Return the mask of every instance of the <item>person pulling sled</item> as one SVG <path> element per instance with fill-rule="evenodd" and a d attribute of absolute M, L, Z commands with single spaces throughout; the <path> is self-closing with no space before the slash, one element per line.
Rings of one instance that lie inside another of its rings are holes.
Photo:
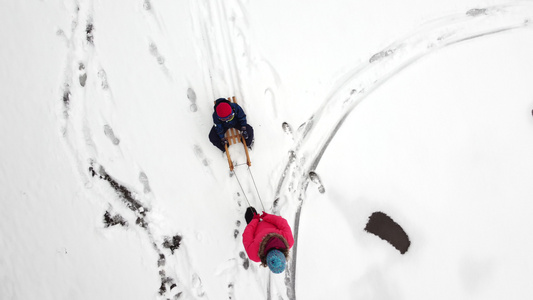
<path fill-rule="evenodd" d="M 254 139 L 253 127 L 248 124 L 246 119 L 246 115 L 243 109 L 237 103 L 233 103 L 224 98 L 220 98 L 215 101 L 213 116 L 212 114 L 214 125 L 209 134 L 209 138 L 213 145 L 215 146 L 223 152 L 225 152 L 225 146 L 229 145 L 227 139 L 225 138 L 225 134 L 228 129 L 233 128 L 240 130 L 242 137 L 245 139 L 247 147 L 251 149 Z"/>
<path fill-rule="evenodd" d="M 245 216 L 247 225 L 243 233 L 243 244 L 250 260 L 257 262 L 261 262 L 261 266 L 269 268 L 273 273 L 278 274 L 283 272 L 286 268 L 287 260 L 289 256 L 289 249 L 293 246 L 294 242 L 292 231 L 286 220 L 279 216 L 268 214 L 263 211 L 262 215 L 258 215 L 254 207 L 248 207 Z"/>

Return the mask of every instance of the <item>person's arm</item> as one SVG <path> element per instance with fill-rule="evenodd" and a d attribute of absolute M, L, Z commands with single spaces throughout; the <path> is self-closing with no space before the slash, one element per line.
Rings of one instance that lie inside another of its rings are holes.
<path fill-rule="evenodd" d="M 214 113 L 213 116 L 213 121 L 215 128 L 215 130 L 217 134 L 221 139 L 224 138 L 224 133 L 225 135 L 224 127 L 223 129 L 222 123 L 216 115 L 216 113 Z"/>
<path fill-rule="evenodd" d="M 243 109 L 237 103 L 234 108 L 235 114 L 235 118 L 237 119 L 238 123 L 241 128 L 246 126 L 247 124 L 247 119 Z"/>
<path fill-rule="evenodd" d="M 259 224 L 259 218 L 254 218 L 246 227 L 243 233 L 243 244 L 245 249 L 248 256 L 252 261 L 259 262 L 260 260 L 258 253 L 259 251 L 259 245 L 256 243 L 254 243 L 255 236 L 255 232 L 258 224 Z"/>
<path fill-rule="evenodd" d="M 294 239 L 291 228 L 286 220 L 280 216 L 269 214 L 263 212 L 263 213 L 262 217 L 263 221 L 268 222 L 272 224 L 278 228 L 281 231 L 283 236 L 287 241 L 289 245 L 289 248 L 293 246 L 294 242 Z"/>

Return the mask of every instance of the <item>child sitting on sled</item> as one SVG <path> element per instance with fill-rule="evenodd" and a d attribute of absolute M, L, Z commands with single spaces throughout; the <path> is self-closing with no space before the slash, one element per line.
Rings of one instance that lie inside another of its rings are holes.
<path fill-rule="evenodd" d="M 231 102 L 224 98 L 220 98 L 215 101 L 213 116 L 212 114 L 214 125 L 209 134 L 209 138 L 213 145 L 220 149 L 221 151 L 225 152 L 225 146 L 229 143 L 224 136 L 226 131 L 231 128 L 235 128 L 241 131 L 241 135 L 245 140 L 248 147 L 251 148 L 254 140 L 254 134 L 252 126 L 247 124 L 246 115 L 241 107 L 237 104 Z"/>

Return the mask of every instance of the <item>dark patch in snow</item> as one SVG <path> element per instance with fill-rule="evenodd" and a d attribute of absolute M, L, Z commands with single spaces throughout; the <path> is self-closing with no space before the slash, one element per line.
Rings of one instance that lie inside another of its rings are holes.
<path fill-rule="evenodd" d="M 160 295 L 162 295 L 168 291 L 172 291 L 173 289 L 177 287 L 177 285 L 172 278 L 168 277 L 165 276 L 165 272 L 162 270 L 161 272 L 160 270 L 161 281 L 161 285 L 159 291 Z M 173 298 L 176 299 L 180 297 L 182 292 L 178 292 Z M 168 289 L 167 287 L 168 285 Z"/>
<path fill-rule="evenodd" d="M 113 130 L 110 125 L 106 124 L 104 127 L 104 133 L 111 141 L 114 145 L 118 145 L 120 142 L 120 141 L 115 135 Z"/>
<path fill-rule="evenodd" d="M 136 224 L 145 229 L 149 228 L 148 227 L 148 225 L 146 221 L 143 217 L 138 217 L 136 221 Z"/>
<path fill-rule="evenodd" d="M 104 219 L 103 221 L 106 228 L 112 226 L 119 225 L 128 227 L 128 222 L 121 216 L 117 214 L 113 216 L 111 214 L 109 211 L 106 211 L 104 215 Z"/>
<path fill-rule="evenodd" d="M 146 215 L 148 209 L 143 206 L 139 201 L 135 199 L 135 194 L 133 193 L 127 188 L 119 183 L 112 177 L 108 174 L 102 166 L 100 166 L 98 171 L 94 169 L 92 165 L 89 168 L 90 176 L 94 177 L 98 176 L 99 178 L 108 182 L 118 195 L 123 201 L 129 209 L 138 213 L 142 216 L 137 220 L 137 224 L 140 224 L 139 219 L 143 219 Z M 144 223 L 144 220 L 141 222 Z"/>
<path fill-rule="evenodd" d="M 166 293 L 167 291 L 167 285 L 171 286 L 170 287 L 169 289 L 173 289 L 177 285 L 173 282 L 175 281 L 171 278 L 166 276 L 166 272 L 164 270 L 160 270 L 159 275 L 160 273 L 161 279 L 161 285 L 159 289 L 159 294 L 162 295 Z"/>
<path fill-rule="evenodd" d="M 182 238 L 180 235 L 176 235 L 172 237 L 165 237 L 165 240 L 163 244 L 163 247 L 171 250 L 171 253 L 174 254 L 174 250 L 179 249 L 181 242 Z"/>
<path fill-rule="evenodd" d="M 166 262 L 166 258 L 165 258 L 164 254 L 159 254 L 158 264 L 158 268 L 159 267 L 165 266 Z"/>
<path fill-rule="evenodd" d="M 369 220 L 364 230 L 373 234 L 390 243 L 394 247 L 399 250 L 401 254 L 405 254 L 408 250 L 411 243 L 408 236 L 400 225 L 398 224 L 387 215 L 382 212 L 374 212 L 369 218 Z"/>

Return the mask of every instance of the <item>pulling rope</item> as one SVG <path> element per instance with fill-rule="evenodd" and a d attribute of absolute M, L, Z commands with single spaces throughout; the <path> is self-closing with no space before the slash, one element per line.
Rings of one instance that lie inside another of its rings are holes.
<path fill-rule="evenodd" d="M 257 194 L 262 207 L 263 207 L 263 211 L 265 211 L 265 207 L 264 206 L 259 192 L 252 173 L 250 167 L 248 167 L 248 170 L 251 177 Z"/>
<path fill-rule="evenodd" d="M 238 177 L 235 171 L 232 171 L 242 191 L 246 201 L 247 201 L 248 205 L 248 206 L 252 206 L 251 205 L 242 186 Z"/>
<path fill-rule="evenodd" d="M 246 155 L 247 160 L 248 170 L 253 182 L 258 198 L 263 209 L 265 212 L 265 208 L 260 195 L 254 178 L 250 168 L 251 164 L 251 162 L 249 156 L 247 144 L 245 138 L 240 134 L 239 133 L 238 138 L 242 143 L 244 147 Z M 241 183 L 235 171 L 234 170 L 234 165 L 229 154 L 228 148 L 228 144 L 225 144 L 225 148 L 229 166 L 230 167 L 230 171 L 234 174 L 246 200 L 250 208 L 251 207 L 252 207 L 248 199 Z M 238 164 L 235 166 L 239 166 L 244 164 Z M 233 98 L 233 99 L 235 103 L 235 99 Z"/>
<path fill-rule="evenodd" d="M 265 208 L 261 198 L 254 178 L 252 173 L 250 169 L 250 167 L 248 167 L 248 170 L 252 179 L 257 194 L 259 198 L 259 201 L 263 209 L 264 212 L 265 210 Z M 242 185 L 235 171 L 232 171 L 243 193 L 245 199 L 250 207 L 252 206 L 249 201 L 244 190 Z"/>

